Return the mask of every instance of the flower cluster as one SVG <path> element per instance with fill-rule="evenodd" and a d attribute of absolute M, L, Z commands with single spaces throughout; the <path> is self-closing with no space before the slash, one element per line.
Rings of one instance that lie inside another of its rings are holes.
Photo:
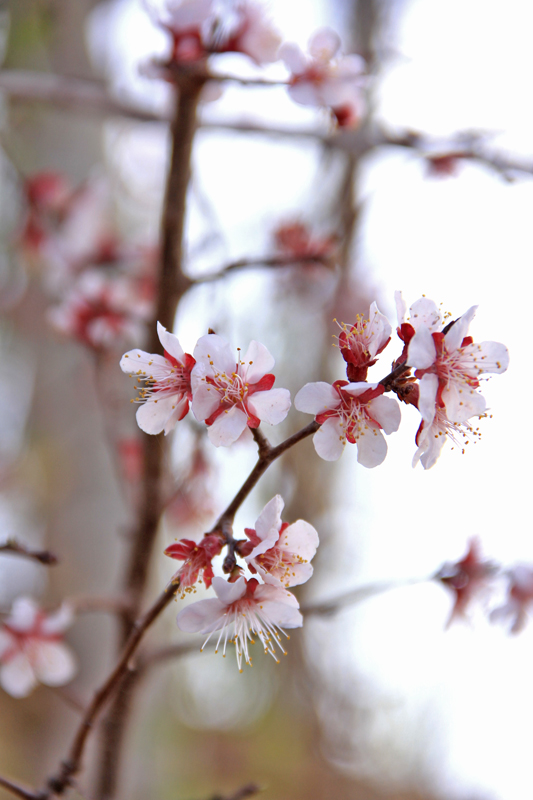
<path fill-rule="evenodd" d="M 341 41 L 338 35 L 331 29 L 325 28 L 317 31 L 309 40 L 309 56 L 305 55 L 298 46 L 292 43 L 285 43 L 280 49 L 280 56 L 291 73 L 289 93 L 294 102 L 304 105 L 329 108 L 340 127 L 357 128 L 365 112 L 364 92 L 365 80 L 364 75 L 365 61 L 358 55 L 339 56 Z"/>
<path fill-rule="evenodd" d="M 237 0 L 231 4 L 223 4 L 213 0 L 183 0 L 185 1 L 168 3 L 165 16 L 159 21 L 173 37 L 172 60 L 178 63 L 189 63 L 203 59 L 214 53 L 236 52 L 245 54 L 253 61 L 259 65 L 276 61 L 281 38 L 268 19 L 262 7 L 248 0 Z"/>
<path fill-rule="evenodd" d="M 31 598 L 19 597 L 14 602 L 11 613 L 0 626 L 0 684 L 5 691 L 16 698 L 26 697 L 39 683 L 54 687 L 66 684 L 74 677 L 77 669 L 75 660 L 70 649 L 62 641 L 64 631 L 71 625 L 73 618 L 70 608 L 63 606 L 55 613 L 45 614 Z"/>
<path fill-rule="evenodd" d="M 150 434 L 169 433 L 187 413 L 191 401 L 193 414 L 198 421 L 204 421 L 208 427 L 208 437 L 215 446 L 228 446 L 235 442 L 247 428 L 257 428 L 262 420 L 274 426 L 284 420 L 290 408 L 290 393 L 285 389 L 274 389 L 275 376 L 269 372 L 276 363 L 266 347 L 258 342 L 252 341 L 243 357 L 239 349 L 237 361 L 225 339 L 215 334 L 208 334 L 199 339 L 192 355 L 184 353 L 176 337 L 159 324 L 158 333 L 165 352 L 164 356 L 152 355 L 140 350 L 132 350 L 124 355 L 120 363 L 122 370 L 144 382 L 140 395 L 141 406 L 137 412 L 137 421 L 142 430 Z"/>
<path fill-rule="evenodd" d="M 309 523 L 299 520 L 291 525 L 282 522 L 283 499 L 278 494 L 265 507 L 256 521 L 254 529 L 245 529 L 248 540 L 230 540 L 235 553 L 244 559 L 243 567 L 230 564 L 230 580 L 214 576 L 212 560 L 229 543 L 218 531 L 207 534 L 199 544 L 184 539 L 168 547 L 164 553 L 185 562 L 172 580 L 179 580 L 181 590 L 191 591 L 201 570 L 206 587 L 213 586 L 217 597 L 201 600 L 188 606 L 178 614 L 177 620 L 180 630 L 208 635 L 203 647 L 215 631 L 219 631 L 217 651 L 221 643 L 225 655 L 228 641 L 235 643 L 238 666 L 242 671 L 242 660 L 251 666 L 252 662 L 249 646 L 257 636 L 265 651 L 277 659 L 277 650 L 286 653 L 281 642 L 287 628 L 301 627 L 303 621 L 297 600 L 288 589 L 306 581 L 311 577 L 313 569 L 310 563 L 318 547 L 318 533 Z M 241 574 L 246 566 L 255 577 L 246 577 Z"/>

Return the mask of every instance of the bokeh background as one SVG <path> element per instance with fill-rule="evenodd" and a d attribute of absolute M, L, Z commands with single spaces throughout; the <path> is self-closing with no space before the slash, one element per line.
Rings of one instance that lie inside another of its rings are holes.
<path fill-rule="evenodd" d="M 193 288 L 179 306 L 175 330 L 188 353 L 210 326 L 238 347 L 258 338 L 275 354 L 277 382 L 295 393 L 306 381 L 342 378 L 342 362 L 332 345 L 333 317 L 350 322 L 374 300 L 395 326 L 394 290 L 401 289 L 408 304 L 425 293 L 455 317 L 479 303 L 473 330 L 476 340 L 502 340 L 512 353 L 510 370 L 485 388 L 493 418 L 482 421 L 482 440 L 463 455 L 448 445 L 433 470 L 411 469 L 418 413 L 404 406 L 402 428 L 388 439 L 388 459 L 376 470 L 364 470 L 349 447 L 338 464 L 320 462 L 309 441 L 291 451 L 269 472 L 237 517 L 237 526 L 251 526 L 264 503 L 278 491 L 286 500 L 285 519 L 306 518 L 322 538 L 313 580 L 298 593 L 305 606 L 364 588 L 333 615 L 310 614 L 302 631 L 294 632 L 281 665 L 260 657 L 240 676 L 231 657 L 194 653 L 158 665 L 144 677 L 130 728 L 120 796 L 190 799 L 230 793 L 251 780 L 265 787 L 265 798 L 524 800 L 530 797 L 529 756 L 532 744 L 531 627 L 514 637 L 488 621 L 486 610 L 500 601 L 504 591 L 472 609 L 471 620 L 445 629 L 453 598 L 432 576 L 444 561 L 460 559 L 471 536 L 478 536 L 485 554 L 505 566 L 533 560 L 530 511 L 532 429 L 522 405 L 531 396 L 527 318 L 531 288 L 533 177 L 519 170 L 502 173 L 479 161 L 460 160 L 449 175 L 436 175 L 428 156 L 441 155 L 458 134 L 482 137 L 484 151 L 533 165 L 531 6 L 521 0 L 358 0 L 273 0 L 268 6 L 284 38 L 304 45 L 317 26 L 330 25 L 342 35 L 345 52 L 360 51 L 369 61 L 369 129 L 399 136 L 415 130 L 434 143 L 424 151 L 385 144 L 362 151 L 356 134 L 334 134 L 325 112 L 295 106 L 282 87 L 254 88 L 228 84 L 221 98 L 204 104 L 194 152 L 187 234 L 187 271 L 199 277 L 237 259 L 269 257 L 275 250 L 275 230 L 299 220 L 319 237 L 336 236 L 335 266 L 257 267 Z M 71 103 L 34 102 L 4 91 L 0 108 L 0 288 L 2 295 L 0 398 L 0 535 L 48 547 L 61 557 L 53 571 L 8 555 L 0 555 L 0 605 L 6 611 L 16 594 L 31 593 L 51 605 L 70 595 L 117 595 L 135 502 L 135 458 L 136 436 L 130 384 L 118 368 L 120 345 L 98 354 L 51 329 L 44 266 L 25 258 L 17 244 L 25 213 L 24 179 L 41 170 L 61 171 L 75 187 L 88 181 L 101 188 L 96 218 L 130 246 L 150 252 L 156 247 L 169 141 L 167 124 Z M 168 43 L 139 0 L 17 0 L 0 7 L 4 69 L 88 79 L 122 103 L 161 117 L 170 114 L 170 88 L 146 73 L 150 58 L 164 53 Z M 85 701 L 113 663 L 115 628 L 111 614 L 81 615 L 68 637 L 83 666 L 73 686 L 62 692 L 41 688 L 23 702 L 1 695 L 0 771 L 37 784 L 55 766 L 77 720 L 76 702 Z M 223 452 L 204 446 L 200 428 L 186 422 L 173 436 L 169 482 L 177 487 L 177 501 L 162 523 L 150 594 L 160 591 L 175 567 L 161 552 L 176 537 L 200 535 L 229 501 L 254 461 L 254 447 L 244 441 Z M 169 610 L 152 637 L 162 642 L 184 641 Z M 243 57 L 218 56 L 217 67 L 244 76 L 258 74 Z M 370 377 L 379 381 L 401 349 L 394 339 Z M 310 418 L 293 410 L 272 442 L 304 425 Z M 80 787 L 82 797 L 91 797 L 92 749 Z M 287 76 L 279 63 L 266 71 L 273 79 Z"/>

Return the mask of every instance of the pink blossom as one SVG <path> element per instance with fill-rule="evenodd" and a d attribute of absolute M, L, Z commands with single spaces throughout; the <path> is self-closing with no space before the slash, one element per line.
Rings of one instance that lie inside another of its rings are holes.
<path fill-rule="evenodd" d="M 331 29 L 325 28 L 317 31 L 309 40 L 309 56 L 305 55 L 296 44 L 289 43 L 283 44 L 278 53 L 291 73 L 289 93 L 293 100 L 299 104 L 330 108 L 341 127 L 355 127 L 359 125 L 365 112 L 365 104 L 363 90 L 365 82 L 363 75 L 366 63 L 359 55 L 339 56 L 341 41 L 337 34 Z"/>
<path fill-rule="evenodd" d="M 209 589 L 214 575 L 212 564 L 212 558 L 220 553 L 225 543 L 224 539 L 219 533 L 205 535 L 201 542 L 197 543 L 191 540 L 183 539 L 167 547 L 164 553 L 172 558 L 185 561 L 183 565 L 175 574 L 171 580 L 175 581 L 179 580 L 180 588 L 184 591 L 191 591 L 198 578 L 200 572 L 202 572 L 205 585 Z"/>
<path fill-rule="evenodd" d="M 179 62 L 188 62 L 205 58 L 213 53 L 238 52 L 245 54 L 258 64 L 263 64 L 275 61 L 281 38 L 269 21 L 262 6 L 246 0 L 235 0 L 231 3 L 221 4 L 213 0 L 185 0 L 180 3 L 169 3 L 167 7 L 167 17 L 161 22 L 170 32 L 174 41 L 172 58 Z"/>
<path fill-rule="evenodd" d="M 191 375 L 193 396 L 192 409 L 195 417 L 200 421 L 205 421 L 209 428 L 208 437 L 215 446 L 227 446 L 235 442 L 247 427 L 257 428 L 262 420 L 274 426 L 284 420 L 291 405 L 289 390 L 283 389 L 272 389 L 276 377 L 269 372 L 275 361 L 265 346 L 255 341 L 251 342 L 244 356 L 236 362 L 228 343 L 221 337 L 215 334 L 209 334 L 200 338 L 194 351 L 196 363 Z"/>
<path fill-rule="evenodd" d="M 533 566 L 521 564 L 509 570 L 507 574 L 509 581 L 507 603 L 492 611 L 490 617 L 492 622 L 501 622 L 512 621 L 511 632 L 518 633 L 525 627 L 528 617 L 528 608 L 533 604 Z"/>
<path fill-rule="evenodd" d="M 358 314 L 355 324 L 339 323 L 342 330 L 338 338 L 338 344 L 342 355 L 347 364 L 347 377 L 350 382 L 357 382 L 366 380 L 368 368 L 377 362 L 376 356 L 384 350 L 390 340 L 392 329 L 390 324 L 386 317 L 380 313 L 375 302 L 370 305 L 368 318 Z"/>
<path fill-rule="evenodd" d="M 420 461 L 425 470 L 434 466 L 448 437 L 464 454 L 466 445 L 472 441 L 477 441 L 481 435 L 478 427 L 473 427 L 468 420 L 461 422 L 453 422 L 448 419 L 445 409 L 431 404 L 431 397 L 426 405 L 426 391 L 429 387 L 427 383 L 420 387 L 419 405 L 423 412 L 423 417 L 415 438 L 417 449 L 413 458 L 413 468 Z"/>
<path fill-rule="evenodd" d="M 59 332 L 76 339 L 86 345 L 95 349 L 107 348 L 125 340 L 137 340 L 142 336 L 145 323 L 151 312 L 151 302 L 141 297 L 138 292 L 139 286 L 135 281 L 124 276 L 108 276 L 98 269 L 85 270 L 69 291 L 65 293 L 61 304 L 51 307 L 47 313 L 48 322 Z"/>
<path fill-rule="evenodd" d="M 218 598 L 204 599 L 189 605 L 177 615 L 178 628 L 186 632 L 208 634 L 203 649 L 215 631 L 220 631 L 216 648 L 216 653 L 222 641 L 224 656 L 228 640 L 235 643 L 238 667 L 242 672 L 242 659 L 251 666 L 252 661 L 248 646 L 254 642 L 254 635 L 258 637 L 266 651 L 278 661 L 276 646 L 285 654 L 281 638 L 282 634 L 288 638 L 283 629 L 301 627 L 303 622 L 297 599 L 285 589 L 271 585 L 260 585 L 256 579 L 247 580 L 243 577 L 232 583 L 220 577 L 214 577 L 212 583 Z"/>
<path fill-rule="evenodd" d="M 25 697 L 40 683 L 50 686 L 59 686 L 67 683 L 74 677 L 77 668 L 72 652 L 62 641 L 62 635 L 72 622 L 72 613 L 67 606 L 63 606 L 56 612 L 50 615 L 43 612 L 31 598 L 19 597 L 14 602 L 10 616 L 4 621 L 0 628 L 0 684 L 5 691 L 14 697 Z"/>
<path fill-rule="evenodd" d="M 177 337 L 158 323 L 158 335 L 164 350 L 164 355 L 150 354 L 138 349 L 131 350 L 122 357 L 120 364 L 122 371 L 144 381 L 144 386 L 140 388 L 140 396 L 139 400 L 142 404 L 137 411 L 136 417 L 139 428 L 149 434 L 158 434 L 164 431 L 167 435 L 188 412 L 192 397 L 191 384 L 191 371 L 195 363 L 194 358 L 183 351 Z"/>
<path fill-rule="evenodd" d="M 272 500 L 268 502 L 255 523 L 255 529 L 244 529 L 250 541 L 249 547 L 253 547 L 246 558 L 250 571 L 259 573 L 265 583 L 286 588 L 304 583 L 311 577 L 313 570 L 310 562 L 315 554 L 319 541 L 315 528 L 302 519 L 292 524 L 282 523 L 281 514 L 285 501 L 277 494 Z"/>
<path fill-rule="evenodd" d="M 490 578 L 494 575 L 495 567 L 492 563 L 481 558 L 479 543 L 475 538 L 469 541 L 468 551 L 464 557 L 457 562 L 444 564 L 435 577 L 443 583 L 454 595 L 454 604 L 446 627 L 459 617 L 465 617 L 468 608 L 475 597 L 487 589 Z"/>
<path fill-rule="evenodd" d="M 356 443 L 358 447 L 358 462 L 367 467 L 372 468 L 382 463 L 386 456 L 387 446 L 381 430 L 388 434 L 396 431 L 400 425 L 401 414 L 399 406 L 395 399 L 383 397 L 384 387 L 376 383 L 337 381 L 332 385 L 324 382 L 308 383 L 297 393 L 295 400 L 295 406 L 298 410 L 316 415 L 316 421 L 322 425 L 313 438 L 315 449 L 319 456 L 328 461 L 336 460 L 341 456 L 346 442 Z"/>

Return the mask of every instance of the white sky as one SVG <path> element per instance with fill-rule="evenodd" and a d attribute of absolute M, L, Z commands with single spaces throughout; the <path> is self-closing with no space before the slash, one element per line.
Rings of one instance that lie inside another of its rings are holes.
<path fill-rule="evenodd" d="M 483 423 L 483 440 L 464 456 L 446 447 L 434 470 L 410 469 L 418 416 L 403 408 L 404 426 L 390 438 L 386 463 L 372 471 L 358 467 L 347 451 L 342 460 L 348 489 L 356 470 L 356 496 L 350 507 L 344 493 L 346 519 L 353 518 L 361 535 L 357 542 L 358 572 L 351 585 L 388 578 L 430 575 L 443 561 L 462 556 L 469 536 L 479 535 L 485 554 L 506 564 L 533 559 L 530 513 L 532 430 L 523 411 L 514 415 L 514 400 L 531 396 L 526 316 L 530 309 L 533 256 L 531 229 L 533 178 L 509 185 L 483 167 L 465 164 L 456 179 L 427 179 L 423 164 L 410 152 L 388 152 L 375 157 L 368 165 L 364 181 L 366 227 L 361 258 L 379 289 L 380 308 L 394 321 L 393 291 L 401 288 L 408 305 L 423 293 L 439 302 L 456 317 L 473 304 L 480 305 L 472 330 L 476 340 L 493 339 L 507 343 L 512 356 L 508 374 L 491 380 L 485 390 L 494 418 Z M 367 726 L 365 740 L 356 742 L 364 759 L 372 761 L 394 733 L 398 757 L 379 771 L 408 781 L 410 769 L 429 775 L 429 785 L 447 797 L 530 800 L 530 757 L 531 749 L 533 625 L 516 639 L 476 617 L 471 628 L 462 625 L 443 633 L 451 600 L 438 585 L 421 584 L 372 599 L 342 615 L 332 627 L 351 637 L 354 670 L 378 709 Z M 468 128 L 496 132 L 495 145 L 533 153 L 533 116 L 531 98 L 533 4 L 514 0 L 411 0 L 394 45 L 398 55 L 379 89 L 380 116 L 394 126 L 414 128 L 441 136 Z M 304 197 L 314 155 L 312 146 L 260 153 L 258 140 L 225 142 L 224 159 L 206 146 L 199 179 L 206 182 L 220 222 L 236 237 L 243 225 L 257 228 L 258 253 L 262 251 L 262 207 L 291 207 Z M 129 61 L 129 75 L 120 70 L 120 80 L 130 86 L 141 53 L 161 44 L 161 34 L 151 34 L 134 0 L 118 0 L 112 23 L 106 24 L 117 62 Z M 315 27 L 329 21 L 320 0 L 279 0 L 271 3 L 272 14 L 285 36 L 303 45 Z M 312 113 L 291 105 L 279 92 L 247 94 L 232 88 L 217 107 L 235 114 L 245 101 L 247 113 L 293 122 L 310 121 Z M 121 131 L 120 167 L 134 179 L 140 164 L 161 174 L 162 134 L 129 126 Z M 254 185 L 242 204 L 243 183 L 231 173 L 238 161 L 240 174 L 253 177 Z M 197 324 L 184 333 L 185 340 L 203 332 L 203 318 L 196 308 Z M 279 174 L 288 176 L 280 191 Z M 339 640 L 321 628 L 327 640 Z"/>

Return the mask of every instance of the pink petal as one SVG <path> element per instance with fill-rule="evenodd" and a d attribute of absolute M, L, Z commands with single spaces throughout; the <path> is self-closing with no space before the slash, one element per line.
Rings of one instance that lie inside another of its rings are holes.
<path fill-rule="evenodd" d="M 421 325 L 417 330 L 410 342 L 408 351 L 407 364 L 412 367 L 419 369 L 425 369 L 430 367 L 435 361 L 437 356 L 436 351 L 435 344 L 429 329 L 425 325 Z"/>
<path fill-rule="evenodd" d="M 278 494 L 267 503 L 261 512 L 255 523 L 255 529 L 258 536 L 263 542 L 268 536 L 269 540 L 272 529 L 276 532 L 275 541 L 279 539 L 278 535 L 282 523 L 281 514 L 284 507 L 284 502 L 281 496 Z"/>
<path fill-rule="evenodd" d="M 17 597 L 13 603 L 11 613 L 7 620 L 8 626 L 17 631 L 26 632 L 32 629 L 36 622 L 39 611 L 39 607 L 33 599 L 26 597 Z"/>
<path fill-rule="evenodd" d="M 216 446 L 228 446 L 234 443 L 240 436 L 247 427 L 247 415 L 235 406 L 228 411 L 224 411 L 214 422 L 212 426 L 208 428 L 208 436 L 210 441 Z"/>
<path fill-rule="evenodd" d="M 134 349 L 125 354 L 120 361 L 120 367 L 126 374 L 148 376 L 156 379 L 166 377 L 170 374 L 171 364 L 163 356 L 156 354 L 150 354 L 144 351 L 138 349 Z"/>
<path fill-rule="evenodd" d="M 419 384 L 419 402 L 418 407 L 424 421 L 429 425 L 433 422 L 436 411 L 436 399 L 439 381 L 437 375 L 429 373 L 423 376 Z"/>
<path fill-rule="evenodd" d="M 368 405 L 368 409 L 371 415 L 381 426 L 386 434 L 392 433 L 398 430 L 401 420 L 401 411 L 398 402 L 394 399 L 382 395 L 372 400 Z"/>
<path fill-rule="evenodd" d="M 475 365 L 476 369 L 483 373 L 490 373 L 501 374 L 507 370 L 509 363 L 509 354 L 507 348 L 501 343 L 490 341 L 486 341 L 481 343 L 469 345 L 463 348 L 463 353 L 472 359 Z"/>
<path fill-rule="evenodd" d="M 390 337 L 392 332 L 392 328 L 387 318 L 379 311 L 375 302 L 370 305 L 369 314 L 369 322 L 365 333 L 368 340 L 368 351 L 373 358 Z"/>
<path fill-rule="evenodd" d="M 387 452 L 387 444 L 380 430 L 369 428 L 358 437 L 357 442 L 358 453 L 357 459 L 360 464 L 368 468 L 373 468 L 381 464 L 385 459 Z"/>
<path fill-rule="evenodd" d="M 313 438 L 313 444 L 318 455 L 325 460 L 330 461 L 335 461 L 342 455 L 346 441 L 344 431 L 339 417 L 333 417 L 326 420 L 322 425 Z"/>
<path fill-rule="evenodd" d="M 286 418 L 291 405 L 290 392 L 286 389 L 279 388 L 261 392 L 257 392 L 250 396 L 247 401 L 247 405 L 250 411 L 261 420 L 269 424 L 274 425 L 278 424 Z"/>
<path fill-rule="evenodd" d="M 270 372 L 275 364 L 275 360 L 266 347 L 262 344 L 256 341 L 251 341 L 249 346 L 244 356 L 241 361 L 244 375 L 246 382 L 251 384 L 256 383 L 266 374 Z"/>
<path fill-rule="evenodd" d="M 370 389 L 375 389 L 378 387 L 378 383 L 369 383 L 362 381 L 358 382 L 353 382 L 341 388 L 346 392 L 355 398 Z"/>
<path fill-rule="evenodd" d="M 308 44 L 309 53 L 314 58 L 326 62 L 331 60 L 340 49 L 341 45 L 341 40 L 338 34 L 330 28 L 325 27 L 316 31 L 311 37 Z"/>
<path fill-rule="evenodd" d="M 173 334 L 167 331 L 165 327 L 158 322 L 157 325 L 157 330 L 160 341 L 165 351 L 167 352 L 181 363 L 183 363 L 184 356 L 184 352 L 177 337 Z"/>
<path fill-rule="evenodd" d="M 164 429 L 166 433 L 170 432 L 166 429 L 167 422 L 172 415 L 178 404 L 178 394 L 163 396 L 155 400 L 153 396 L 138 408 L 136 415 L 137 424 L 141 430 L 148 434 L 155 435 L 161 433 Z"/>
<path fill-rule="evenodd" d="M 67 603 L 63 603 L 57 611 L 48 615 L 42 622 L 41 629 L 44 634 L 52 634 L 63 633 L 67 628 L 71 626 L 74 620 L 74 613 L 72 607 Z"/>
<path fill-rule="evenodd" d="M 289 86 L 288 92 L 291 99 L 300 104 L 320 107 L 321 106 L 327 105 L 320 93 L 316 84 L 304 79 L 293 85 Z"/>
<path fill-rule="evenodd" d="M 43 641 L 36 644 L 33 662 L 33 666 L 36 677 L 42 683 L 49 686 L 58 686 L 63 685 L 72 680 L 76 673 L 77 667 L 74 657 L 70 649 L 64 644 L 60 642 L 53 642 Z"/>
<path fill-rule="evenodd" d="M 319 543 L 319 538 L 316 529 L 310 524 L 303 520 L 298 520 L 286 528 L 280 537 L 279 546 L 296 555 L 306 562 L 311 561 L 315 554 Z"/>
<path fill-rule="evenodd" d="M 409 310 L 410 315 L 408 320 L 417 332 L 420 327 L 427 327 L 431 333 L 440 330 L 441 324 L 441 314 L 437 306 L 434 301 L 423 297 L 413 303 Z"/>
<path fill-rule="evenodd" d="M 459 348 L 463 340 L 468 333 L 469 326 L 475 315 L 478 306 L 473 306 L 462 316 L 457 320 L 445 336 L 445 344 L 447 352 L 453 352 Z"/>
<path fill-rule="evenodd" d="M 16 639 L 9 633 L 5 630 L 0 629 L 0 661 L 4 654 L 8 651 L 14 646 L 16 647 Z"/>
<path fill-rule="evenodd" d="M 216 593 L 219 600 L 225 605 L 229 605 L 242 597 L 246 591 L 246 580 L 242 577 L 234 582 L 230 582 L 219 576 L 213 578 L 212 586 Z"/>
<path fill-rule="evenodd" d="M 297 394 L 294 401 L 295 408 L 300 411 L 316 415 L 322 413 L 327 410 L 336 408 L 341 404 L 341 400 L 337 391 L 333 388 L 331 384 L 324 382 L 307 383 Z"/>
<path fill-rule="evenodd" d="M 467 421 L 470 417 L 482 414 L 486 408 L 486 402 L 484 397 L 476 390 L 469 387 L 468 384 L 460 384 L 456 381 L 448 385 L 442 393 L 442 398 L 445 404 L 447 417 L 450 421 L 459 423 Z"/>

